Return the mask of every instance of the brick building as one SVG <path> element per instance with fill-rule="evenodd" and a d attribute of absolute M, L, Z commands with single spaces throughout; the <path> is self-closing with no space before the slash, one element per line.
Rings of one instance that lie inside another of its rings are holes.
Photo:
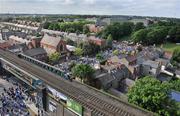
<path fill-rule="evenodd" d="M 55 52 L 58 52 L 62 54 L 66 53 L 68 50 L 67 50 L 65 41 L 60 37 L 49 36 L 48 34 L 45 34 L 43 38 L 40 43 L 42 48 L 44 48 L 47 53 L 47 54 L 51 54 Z"/>
<path fill-rule="evenodd" d="M 106 42 L 104 39 L 101 39 L 94 36 L 89 36 L 88 39 L 89 42 L 92 43 L 93 43 L 100 46 L 105 46 Z"/>

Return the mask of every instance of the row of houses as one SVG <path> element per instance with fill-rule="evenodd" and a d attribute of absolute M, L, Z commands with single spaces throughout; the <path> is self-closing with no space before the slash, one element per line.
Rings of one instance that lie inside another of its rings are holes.
<path fill-rule="evenodd" d="M 81 34 L 71 33 L 56 31 L 44 29 L 42 31 L 43 34 L 47 34 L 53 36 L 59 36 L 66 39 L 69 39 L 77 43 L 80 42 L 88 42 L 86 41 L 93 42 L 93 43 L 98 45 L 100 46 L 104 46 L 105 44 L 105 39 L 100 38 L 95 36 L 88 36 L 85 34 Z"/>
<path fill-rule="evenodd" d="M 12 22 L 17 24 L 30 26 L 35 27 L 39 27 L 41 25 L 39 24 L 41 23 L 32 21 L 22 20 L 13 20 Z"/>
<path fill-rule="evenodd" d="M 0 47 L 5 48 L 9 48 L 13 46 L 17 49 L 14 50 L 14 52 L 21 52 L 33 49 L 33 52 L 37 53 L 39 53 L 39 51 L 46 51 L 47 55 L 49 55 L 55 52 L 59 52 L 61 54 L 67 54 L 75 51 L 76 47 L 69 45 L 66 44 L 66 40 L 67 38 L 71 39 L 71 40 L 76 42 L 81 41 L 87 42 L 87 41 L 98 45 L 100 46 L 105 45 L 105 40 L 101 39 L 98 38 L 94 36 L 89 36 L 89 37 L 82 35 L 84 36 L 79 36 L 75 34 L 69 34 L 65 36 L 56 36 L 47 34 L 43 34 L 45 35 L 39 37 L 35 36 L 31 36 L 29 35 L 24 37 L 13 35 L 11 35 L 9 36 L 7 41 L 3 42 L 4 43 L 0 45 Z M 41 55 L 40 53 L 38 57 L 42 56 Z M 43 50 L 38 50 L 40 49 L 45 49 Z M 37 48 L 37 52 L 36 51 Z M 31 56 L 33 56 L 32 54 Z"/>
<path fill-rule="evenodd" d="M 142 76 L 145 76 L 150 75 L 154 77 L 159 78 L 159 76 L 161 72 L 162 67 L 167 67 L 169 63 L 169 60 L 164 58 L 163 58 L 162 54 L 164 53 L 163 49 L 161 52 L 160 50 L 154 47 L 146 49 L 146 52 L 144 53 L 144 50 L 139 53 L 140 54 L 132 55 L 125 55 L 122 57 L 114 56 L 108 59 L 105 64 L 101 64 L 97 70 L 94 77 L 95 77 L 96 83 L 98 83 L 99 87 L 96 88 L 108 90 L 109 89 L 113 89 L 117 90 L 117 89 L 122 91 L 127 92 L 127 88 L 133 86 L 135 82 L 135 80 Z M 148 54 L 152 54 L 152 53 L 157 55 L 158 57 L 155 58 L 151 56 L 146 55 Z M 140 60 L 142 60 L 141 62 L 137 62 Z M 138 56 L 141 54 L 141 57 Z M 147 51 L 147 54 L 145 54 L 146 53 Z"/>

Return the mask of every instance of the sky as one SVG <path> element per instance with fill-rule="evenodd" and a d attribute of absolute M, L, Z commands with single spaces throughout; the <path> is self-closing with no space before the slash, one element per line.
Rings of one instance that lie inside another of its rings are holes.
<path fill-rule="evenodd" d="M 180 18 L 180 0 L 0 0 L 0 13 L 18 13 L 39 14 L 88 14 L 107 15 L 131 15 L 146 16 L 173 17 Z"/>

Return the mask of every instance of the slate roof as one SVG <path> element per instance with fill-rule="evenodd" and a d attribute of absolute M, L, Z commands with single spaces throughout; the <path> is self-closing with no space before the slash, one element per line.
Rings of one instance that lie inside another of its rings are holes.
<path fill-rule="evenodd" d="M 9 41 L 10 40 L 16 41 L 22 43 L 26 43 L 26 44 L 30 43 L 30 40 L 25 39 L 17 36 L 12 35 L 9 37 Z"/>
<path fill-rule="evenodd" d="M 61 38 L 60 37 L 56 37 L 50 36 L 47 34 L 45 34 L 41 41 L 41 44 L 45 44 L 50 46 L 57 47 L 59 43 L 61 40 Z"/>
<path fill-rule="evenodd" d="M 138 57 L 131 55 L 130 55 L 126 57 L 126 59 L 128 62 L 132 62 L 138 59 L 136 58 Z"/>
<path fill-rule="evenodd" d="M 45 50 L 42 48 L 33 48 L 35 49 L 31 49 L 24 52 L 24 54 L 32 57 L 35 56 L 43 54 L 47 54 Z"/>
<path fill-rule="evenodd" d="M 147 60 L 148 61 L 144 61 L 143 64 L 144 65 L 148 65 L 152 67 L 153 68 L 158 68 L 159 67 L 159 63 L 155 61 Z"/>

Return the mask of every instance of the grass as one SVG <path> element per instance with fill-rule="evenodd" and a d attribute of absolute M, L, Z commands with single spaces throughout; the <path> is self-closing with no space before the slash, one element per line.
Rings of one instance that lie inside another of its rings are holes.
<path fill-rule="evenodd" d="M 163 48 L 165 51 L 172 52 L 176 49 L 178 49 L 176 48 L 180 49 L 180 45 L 178 45 L 175 43 L 165 43 L 167 44 L 163 44 Z M 160 44 L 159 47 L 161 46 Z"/>

